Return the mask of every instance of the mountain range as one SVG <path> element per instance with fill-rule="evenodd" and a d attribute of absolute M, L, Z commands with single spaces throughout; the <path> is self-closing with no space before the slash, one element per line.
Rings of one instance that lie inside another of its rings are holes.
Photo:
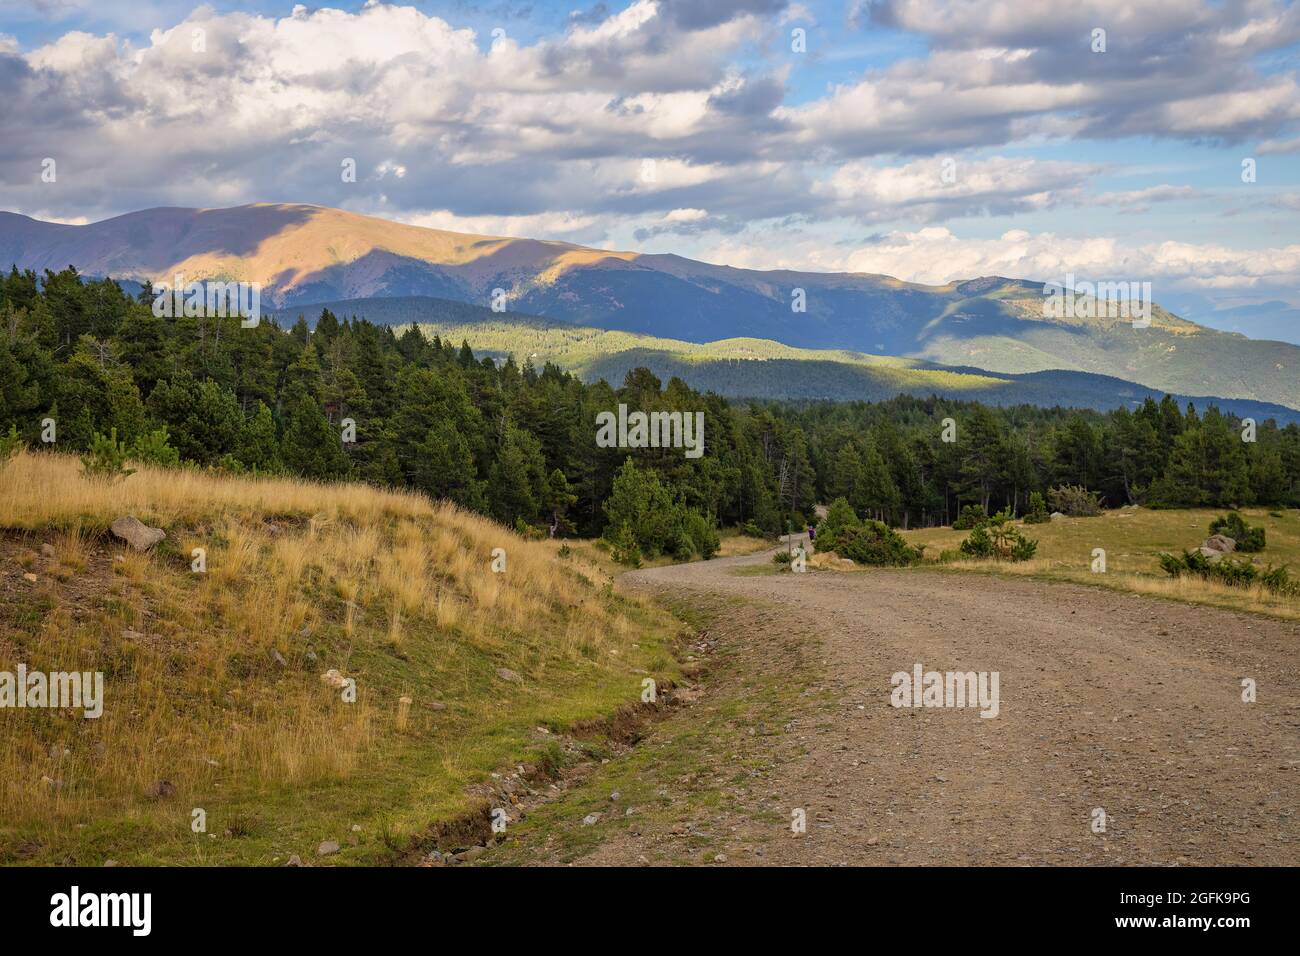
<path fill-rule="evenodd" d="M 436 323 L 447 302 L 503 307 L 512 313 L 593 330 L 615 330 L 693 346 L 733 339 L 763 340 L 800 350 L 843 350 L 860 358 L 802 353 L 780 361 L 827 362 L 859 369 L 873 365 L 860 357 L 907 359 L 915 372 L 947 367 L 955 374 L 992 373 L 1002 381 L 1034 382 L 1033 373 L 1074 373 L 1073 382 L 1116 395 L 1129 382 L 1146 390 L 1300 407 L 1300 347 L 1202 327 L 1153 304 L 1150 328 L 1138 328 L 1123 318 L 1051 318 L 1044 314 L 1044 283 L 985 276 L 931 287 L 879 275 L 738 269 L 670 255 L 601 250 L 562 242 L 458 233 L 403 224 L 332 208 L 300 204 L 256 204 L 225 209 L 155 208 L 85 225 L 53 223 L 0 212 L 0 264 L 40 270 L 74 266 L 84 275 L 141 281 L 221 279 L 261 283 L 264 303 L 282 312 L 328 303 L 367 301 L 370 320 Z M 855 397 L 854 372 L 829 389 L 837 396 Z M 1049 393 L 1068 378 L 1039 377 Z M 377 304 L 384 299 L 402 300 L 396 309 Z M 1079 389 L 1058 395 L 1063 404 Z"/>

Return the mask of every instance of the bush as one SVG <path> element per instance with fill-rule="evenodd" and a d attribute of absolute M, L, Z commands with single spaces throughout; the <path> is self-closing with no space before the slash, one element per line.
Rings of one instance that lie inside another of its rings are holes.
<path fill-rule="evenodd" d="M 962 508 L 957 519 L 952 526 L 953 530 L 971 530 L 988 520 L 988 514 L 983 505 L 971 504 Z"/>
<path fill-rule="evenodd" d="M 130 447 L 130 458 L 137 462 L 165 467 L 177 467 L 180 463 L 180 453 L 168 444 L 168 435 L 166 427 L 138 436 Z"/>
<path fill-rule="evenodd" d="M 531 525 L 521 516 L 516 516 L 515 529 L 516 533 L 527 540 L 542 540 L 547 537 L 547 533 L 546 529 Z"/>
<path fill-rule="evenodd" d="M 902 536 L 884 523 L 872 520 L 859 520 L 851 505 L 843 498 L 838 498 L 828 507 L 827 516 L 816 526 L 815 545 L 819 552 L 831 552 L 860 564 L 880 566 L 905 566 L 918 563 L 922 555 L 921 549 L 910 546 Z"/>
<path fill-rule="evenodd" d="M 622 524 L 611 534 L 606 531 L 606 539 L 609 544 L 612 557 L 619 563 L 629 565 L 638 569 L 642 563 L 642 553 L 630 528 L 627 524 Z"/>
<path fill-rule="evenodd" d="M 1209 527 L 1211 535 L 1222 534 L 1235 540 L 1237 551 L 1251 553 L 1263 551 L 1265 547 L 1265 528 L 1248 526 L 1239 512 L 1231 511 L 1225 515 L 1212 521 Z"/>
<path fill-rule="evenodd" d="M 1027 524 L 1047 523 L 1050 519 L 1043 496 L 1040 492 L 1035 491 L 1031 493 L 1029 500 L 1029 509 L 1022 520 Z"/>
<path fill-rule="evenodd" d="M 714 521 L 696 510 L 685 510 L 682 519 L 685 533 L 692 545 L 694 552 L 706 561 L 716 554 L 720 547 L 720 538 Z"/>
<path fill-rule="evenodd" d="M 1005 560 L 1016 562 L 1031 559 L 1036 552 L 1037 541 L 1024 536 L 1020 530 L 1009 524 L 1010 512 L 1001 512 L 977 525 L 959 547 L 960 554 L 967 558 Z"/>
<path fill-rule="evenodd" d="M 780 565 L 790 564 L 793 560 L 793 556 L 791 552 L 787 550 L 778 550 L 773 557 L 773 563 Z"/>
<path fill-rule="evenodd" d="M 1198 551 L 1185 551 L 1179 556 L 1166 553 L 1160 556 L 1160 565 L 1171 577 L 1194 576 L 1236 587 L 1249 587 L 1258 584 L 1274 592 L 1287 595 L 1300 594 L 1300 582 L 1292 581 L 1287 566 L 1259 568 L 1249 560 L 1235 560 L 1227 557 L 1214 562 Z"/>
<path fill-rule="evenodd" d="M 666 553 L 679 560 L 687 560 L 697 554 L 707 559 L 719 551 L 720 541 L 713 518 L 685 506 L 680 493 L 663 483 L 654 471 L 639 469 L 629 457 L 615 477 L 611 493 L 603 507 L 609 521 L 604 535 L 611 545 L 617 544 L 611 535 L 625 535 L 622 545 L 633 544 L 638 562 L 643 555 L 653 558 Z M 630 556 L 635 552 L 624 546 L 622 552 Z"/>
<path fill-rule="evenodd" d="M 859 520 L 855 511 L 845 498 L 841 497 L 834 500 L 828 508 L 826 517 L 816 526 L 815 544 L 820 551 L 835 551 L 839 535 L 846 528 L 857 527 Z"/>
<path fill-rule="evenodd" d="M 921 549 L 909 545 L 901 535 L 882 522 L 868 520 L 857 526 L 843 529 L 838 537 L 835 553 L 844 558 L 848 558 L 859 564 L 875 566 L 907 566 L 920 562 L 922 555 Z"/>
<path fill-rule="evenodd" d="M 1101 503 L 1096 494 L 1081 486 L 1064 485 L 1048 490 L 1048 502 L 1052 511 L 1058 511 L 1068 516 L 1077 517 L 1098 516 L 1101 512 Z"/>
<path fill-rule="evenodd" d="M 11 423 L 7 435 L 0 435 L 0 465 L 2 465 L 24 448 L 26 443 L 18 434 L 16 427 Z"/>
<path fill-rule="evenodd" d="M 117 440 L 117 429 L 112 427 L 108 438 L 97 432 L 93 434 L 88 452 L 81 456 L 83 475 L 88 478 L 111 481 L 134 474 L 134 469 L 125 469 L 125 463 L 130 456 L 126 444 Z"/>

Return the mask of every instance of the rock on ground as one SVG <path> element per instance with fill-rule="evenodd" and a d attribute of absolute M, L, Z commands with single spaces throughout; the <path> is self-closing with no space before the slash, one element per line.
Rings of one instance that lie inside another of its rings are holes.
<path fill-rule="evenodd" d="M 133 516 L 122 516 L 113 521 L 109 530 L 117 537 L 127 542 L 134 550 L 143 552 L 148 550 L 163 540 L 166 536 L 164 530 L 145 525 Z"/>

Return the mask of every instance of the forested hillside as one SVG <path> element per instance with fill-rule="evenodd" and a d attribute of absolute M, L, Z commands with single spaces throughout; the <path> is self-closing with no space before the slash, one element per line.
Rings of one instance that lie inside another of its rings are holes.
<path fill-rule="evenodd" d="M 83 451 L 115 437 L 136 460 L 250 472 L 353 479 L 418 489 L 537 533 L 596 535 L 615 523 L 653 523 L 664 508 L 677 511 L 698 553 L 710 552 L 695 518 L 728 526 L 752 522 L 768 532 L 807 517 L 814 502 L 844 495 L 859 510 L 905 526 L 950 522 L 963 502 L 1024 509 L 1029 493 L 1061 484 L 1083 484 L 1114 506 L 1131 502 L 1177 505 L 1300 504 L 1300 426 L 1259 422 L 1253 441 L 1243 441 L 1241 422 L 1216 410 L 1184 412 L 1172 398 L 1106 414 L 1024 406 L 998 408 L 940 398 L 901 397 L 873 404 L 733 402 L 633 368 L 619 384 L 585 383 L 558 368 L 476 357 L 467 346 L 322 313 L 313 334 L 303 320 L 284 330 L 268 321 L 243 329 L 237 319 L 155 317 L 143 294 L 133 298 L 110 281 L 85 282 L 72 270 L 38 276 L 14 270 L 0 280 L 0 432 L 41 448 L 46 418 L 55 421 L 55 448 Z M 705 413 L 704 456 L 690 460 L 677 448 L 600 448 L 595 442 L 595 416 L 625 403 L 630 409 Z M 348 419 L 355 425 L 355 441 L 343 441 Z M 664 550 L 683 551 L 670 537 Z"/>

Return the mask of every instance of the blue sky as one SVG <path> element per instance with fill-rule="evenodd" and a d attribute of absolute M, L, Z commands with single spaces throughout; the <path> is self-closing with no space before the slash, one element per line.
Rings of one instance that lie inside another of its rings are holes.
<path fill-rule="evenodd" d="M 1276 0 L 1083 0 L 1067 5 L 1029 0 L 853 0 L 847 3 L 722 0 L 561 3 L 520 0 L 309 5 L 247 0 L 200 5 L 159 0 L 5 0 L 0 18 L 0 207 L 40 218 L 83 223 L 154 205 L 224 206 L 257 201 L 314 202 L 440 228 L 678 254 L 745 267 L 881 272 L 924 283 L 991 273 L 1044 280 L 1133 278 L 1152 281 L 1158 300 L 1211 325 L 1300 342 L 1300 306 L 1300 11 Z M 56 182 L 39 176 L 46 159 L 59 163 Z M 348 159 L 356 163 L 355 182 L 338 175 Z"/>

